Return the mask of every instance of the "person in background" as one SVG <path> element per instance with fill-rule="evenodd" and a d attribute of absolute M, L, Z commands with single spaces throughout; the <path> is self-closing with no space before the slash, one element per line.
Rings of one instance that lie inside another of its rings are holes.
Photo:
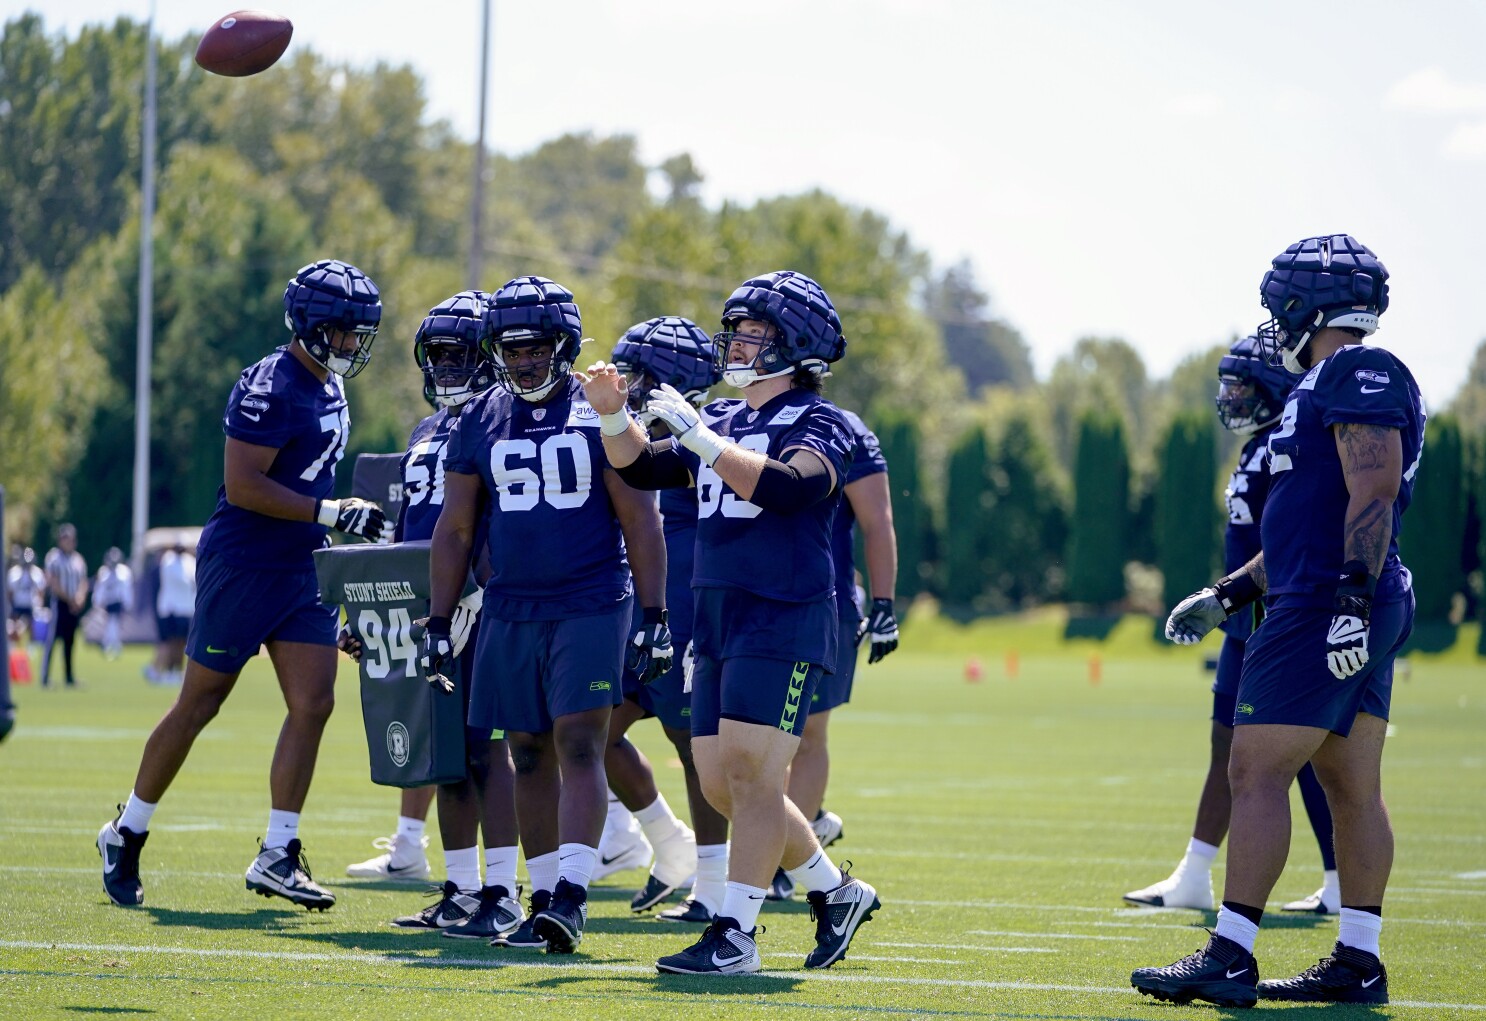
<path fill-rule="evenodd" d="M 36 614 L 40 612 L 44 614 L 47 585 L 45 574 L 36 564 L 36 555 L 34 549 L 17 545 L 13 548 L 12 561 L 6 579 L 13 638 L 19 644 L 24 646 L 33 634 Z"/>
<path fill-rule="evenodd" d="M 49 674 L 53 650 L 59 638 L 62 642 L 66 687 L 77 687 L 74 669 L 74 650 L 76 631 L 88 596 L 89 584 L 86 562 L 77 550 L 76 528 L 70 523 L 63 523 L 57 530 L 58 545 L 47 552 L 45 560 L 45 575 L 51 613 L 51 623 L 41 665 L 41 685 L 46 688 L 50 682 Z"/>
<path fill-rule="evenodd" d="M 153 683 L 179 685 L 183 676 L 186 640 L 194 610 L 196 594 L 196 556 L 187 548 L 178 542 L 162 555 L 159 565 L 159 587 L 155 603 L 158 637 L 154 662 L 144 667 L 144 676 Z"/>
<path fill-rule="evenodd" d="M 134 588 L 134 578 L 129 565 L 124 563 L 121 549 L 112 546 L 107 552 L 94 580 L 93 601 L 95 605 L 101 607 L 106 616 L 102 645 L 106 658 L 116 660 L 122 651 L 121 628 L 123 615 L 133 608 Z"/>

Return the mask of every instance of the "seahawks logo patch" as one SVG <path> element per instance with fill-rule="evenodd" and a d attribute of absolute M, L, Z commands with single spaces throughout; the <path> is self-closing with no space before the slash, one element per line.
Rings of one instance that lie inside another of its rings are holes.
<path fill-rule="evenodd" d="M 1367 369 L 1359 369 L 1354 373 L 1354 377 L 1360 382 L 1365 383 L 1370 382 L 1385 385 L 1390 384 L 1390 377 L 1386 371 L 1378 371 Z"/>

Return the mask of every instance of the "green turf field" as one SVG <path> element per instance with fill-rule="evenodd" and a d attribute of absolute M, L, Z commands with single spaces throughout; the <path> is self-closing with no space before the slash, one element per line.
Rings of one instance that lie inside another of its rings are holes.
<path fill-rule="evenodd" d="M 800 969 L 812 933 L 804 902 L 765 908 L 764 975 L 715 981 L 657 977 L 652 960 L 683 945 L 683 932 L 627 910 L 642 873 L 623 873 L 593 888 L 588 936 L 575 957 L 526 956 L 386 927 L 388 918 L 423 906 L 420 890 L 343 878 L 395 824 L 396 793 L 369 784 L 354 674 L 348 663 L 301 833 L 317 877 L 337 892 L 338 906 L 322 915 L 247 894 L 241 879 L 267 819 L 267 767 L 283 710 L 266 660 L 255 660 L 160 809 L 144 856 L 145 906 L 128 911 L 109 906 L 101 889 L 94 835 L 128 791 L 144 738 L 173 695 L 140 680 L 141 649 L 110 665 L 91 649 L 81 656 L 82 692 L 16 687 L 20 723 L 0 752 L 0 1018 L 66 1018 L 102 1014 L 187 1018 L 407 1017 L 686 1018 L 935 1016 L 1033 1019 L 1214 1017 L 1215 1009 L 1143 1002 L 1127 985 L 1132 967 L 1167 963 L 1201 945 L 1212 915 L 1123 907 L 1119 894 L 1165 877 L 1185 846 L 1205 763 L 1209 693 L 1200 661 L 1217 643 L 1185 651 L 1151 644 L 1149 620 L 1126 620 L 1102 643 L 1061 643 L 1059 618 L 1054 614 L 963 629 L 933 619 L 909 626 L 903 652 L 858 673 L 856 699 L 833 723 L 834 777 L 827 805 L 846 819 L 845 839 L 831 850 L 879 889 L 885 907 L 859 934 L 847 959 L 823 974 Z M 1415 661 L 1396 689 L 1385 781 L 1399 842 L 1383 937 L 1394 1004 L 1384 1009 L 1261 1006 L 1306 1017 L 1486 1018 L 1486 692 L 1486 666 L 1460 653 Z M 1264 976 L 1291 975 L 1330 950 L 1336 921 L 1269 916 L 1257 952 Z M 1293 861 L 1275 892 L 1276 902 L 1310 894 L 1319 884 L 1319 860 L 1297 797 Z M 651 724 L 634 734 L 651 756 L 671 804 L 684 805 L 679 768 Z M 965 680 L 970 657 L 982 668 L 978 683 Z M 1017 677 L 1006 676 L 1007 652 L 1016 650 Z"/>

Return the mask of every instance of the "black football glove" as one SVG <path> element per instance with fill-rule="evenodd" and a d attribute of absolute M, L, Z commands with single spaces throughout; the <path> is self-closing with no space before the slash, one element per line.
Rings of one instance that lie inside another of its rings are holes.
<path fill-rule="evenodd" d="M 632 672 L 641 683 L 648 683 L 663 675 L 670 669 L 674 653 L 671 633 L 667 623 L 667 610 L 659 608 L 647 607 L 642 610 L 642 623 L 633 636 L 626 657 L 626 668 Z"/>
<path fill-rule="evenodd" d="M 871 651 L 869 657 L 869 664 L 875 664 L 898 648 L 899 640 L 898 624 L 894 610 L 894 600 L 887 598 L 876 598 L 873 602 L 869 616 L 860 620 L 857 630 L 856 643 L 859 648 L 864 637 L 871 634 Z"/>
<path fill-rule="evenodd" d="M 346 534 L 357 536 L 379 544 L 390 542 L 392 529 L 382 509 L 376 503 L 353 497 L 342 500 L 322 500 L 317 504 L 316 519 L 320 524 L 334 528 Z"/>
<path fill-rule="evenodd" d="M 431 617 L 426 620 L 421 646 L 420 662 L 426 678 L 431 686 L 445 694 L 453 694 L 455 687 L 454 681 L 444 674 L 444 670 L 453 663 L 455 658 L 453 640 L 451 636 L 451 620 L 447 617 Z"/>

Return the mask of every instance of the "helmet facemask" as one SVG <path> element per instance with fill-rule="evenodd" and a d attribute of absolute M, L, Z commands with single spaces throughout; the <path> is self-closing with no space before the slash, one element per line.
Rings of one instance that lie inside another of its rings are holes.
<path fill-rule="evenodd" d="M 716 366 L 725 382 L 734 387 L 741 389 L 760 381 L 793 373 L 795 366 L 785 359 L 778 342 L 779 330 L 774 324 L 743 317 L 723 321 L 724 330 L 714 335 Z M 739 330 L 742 325 L 749 321 L 760 329 Z M 743 349 L 736 360 L 734 354 L 735 344 Z"/>
<path fill-rule="evenodd" d="M 1226 429 L 1240 435 L 1248 435 L 1273 422 L 1278 412 L 1268 408 L 1267 402 L 1253 379 L 1229 374 L 1219 374 L 1220 385 L 1215 403 L 1220 420 Z"/>
<path fill-rule="evenodd" d="M 478 346 L 463 339 L 433 336 L 419 339 L 415 345 L 415 357 L 424 373 L 424 395 L 427 400 L 445 408 L 459 407 L 494 385 L 495 371 L 489 360 L 480 352 Z"/>
<path fill-rule="evenodd" d="M 332 324 L 323 324 L 311 331 L 311 337 L 298 337 L 299 341 L 312 360 L 328 371 L 349 379 L 360 373 L 370 361 L 372 347 L 378 331 L 377 325 L 359 324 L 340 325 Z M 356 341 L 355 347 L 349 352 L 331 342 L 330 336 L 333 332 L 354 337 Z M 286 314 L 285 320 L 290 329 L 294 328 L 290 317 Z"/>
<path fill-rule="evenodd" d="M 489 350 L 498 382 L 512 395 L 533 403 L 538 403 L 546 399 L 559 385 L 567 380 L 571 371 L 571 362 L 559 359 L 558 352 L 564 338 L 532 329 L 508 329 L 490 344 Z"/>

